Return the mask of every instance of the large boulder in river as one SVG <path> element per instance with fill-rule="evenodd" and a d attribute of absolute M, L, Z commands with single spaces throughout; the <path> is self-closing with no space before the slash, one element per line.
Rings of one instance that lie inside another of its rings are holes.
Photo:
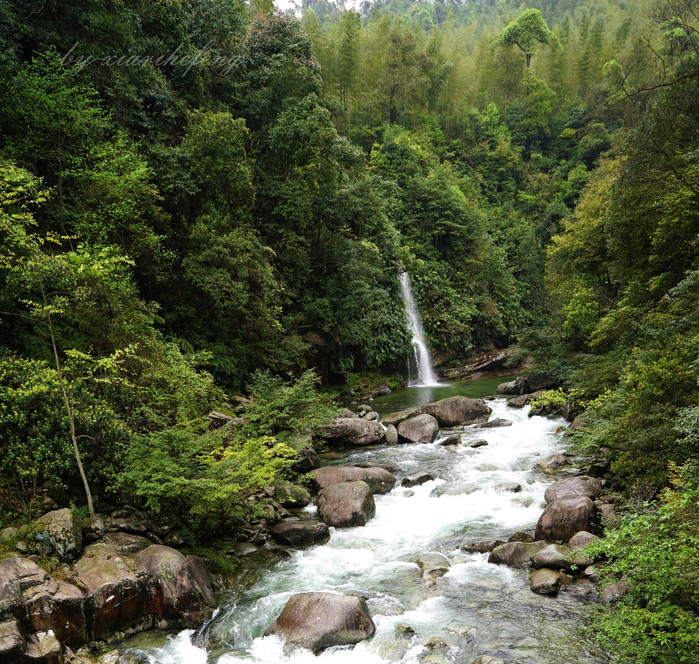
<path fill-rule="evenodd" d="M 212 587 L 212 581 L 204 565 L 193 564 L 197 559 L 192 557 L 187 558 L 177 550 L 161 545 L 152 545 L 134 555 L 137 566 L 136 570 L 138 575 L 149 579 L 149 593 L 152 599 L 157 625 L 163 627 L 180 625 L 195 626 L 202 622 L 211 612 L 217 602 Z"/>
<path fill-rule="evenodd" d="M 598 511 L 592 500 L 585 496 L 574 496 L 555 500 L 547 506 L 538 521 L 535 532 L 535 539 L 541 540 L 568 542 L 573 535 L 580 531 L 586 531 L 594 533 L 599 532 L 599 522 Z"/>
<path fill-rule="evenodd" d="M 321 430 L 322 434 L 326 436 L 331 443 L 354 446 L 362 446 L 380 443 L 383 441 L 385 436 L 384 429 L 380 423 L 375 421 L 370 421 L 359 418 L 336 418 L 326 425 Z"/>
<path fill-rule="evenodd" d="M 70 562 L 78 557 L 83 546 L 82 528 L 78 518 L 70 509 L 66 508 L 49 512 L 36 520 L 34 524 L 35 540 L 46 545 L 62 562 Z"/>
<path fill-rule="evenodd" d="M 383 468 L 376 466 L 365 467 L 349 466 L 326 466 L 307 473 L 316 480 L 320 489 L 324 489 L 332 485 L 345 482 L 353 482 L 362 481 L 369 485 L 373 493 L 383 494 L 389 492 L 395 484 L 396 480 L 395 476 Z"/>
<path fill-rule="evenodd" d="M 492 411 L 481 399 L 472 399 L 462 396 L 455 396 L 439 400 L 421 407 L 421 412 L 433 416 L 442 427 L 450 427 L 473 424 L 487 421 Z"/>
<path fill-rule="evenodd" d="M 602 539 L 598 536 L 593 534 L 586 531 L 581 531 L 572 536 L 568 542 L 568 546 L 574 549 L 583 548 L 592 542 Z"/>
<path fill-rule="evenodd" d="M 273 526 L 270 530 L 272 537 L 279 543 L 285 546 L 306 547 L 325 543 L 329 540 L 330 536 L 329 528 L 326 524 L 311 520 L 289 519 Z"/>
<path fill-rule="evenodd" d="M 585 496 L 594 500 L 600 493 L 602 489 L 601 481 L 595 478 L 579 476 L 581 477 L 573 477 L 559 481 L 548 487 L 545 493 L 545 498 L 548 503 L 558 499 L 563 498 L 581 496 Z"/>
<path fill-rule="evenodd" d="M 581 574 L 588 566 L 592 564 L 592 560 L 567 546 L 555 544 L 551 544 L 532 556 L 532 565 L 536 568 L 546 568 Z"/>
<path fill-rule="evenodd" d="M 418 472 L 410 474 L 404 477 L 401 482 L 401 486 L 406 487 L 412 487 L 420 485 L 432 480 L 434 480 L 434 476 L 432 474 L 425 471 L 418 471 Z"/>
<path fill-rule="evenodd" d="M 317 506 L 320 519 L 329 526 L 343 527 L 364 526 L 375 513 L 375 504 L 372 491 L 368 484 L 362 481 L 335 483 L 320 491 L 317 498 Z"/>
<path fill-rule="evenodd" d="M 491 552 L 488 559 L 488 563 L 501 564 L 512 566 L 525 566 L 529 564 L 534 555 L 547 546 L 547 543 L 543 541 L 529 542 L 521 542 L 513 541 L 501 545 L 494 548 Z"/>
<path fill-rule="evenodd" d="M 439 425 L 437 419 L 431 415 L 427 414 L 421 414 L 399 423 L 397 430 L 400 443 L 432 443 L 435 439 L 439 429 Z"/>
<path fill-rule="evenodd" d="M 287 648 L 302 647 L 310 650 L 316 654 L 331 646 L 355 644 L 372 636 L 376 629 L 365 601 L 362 597 L 324 592 L 308 592 L 292 596 L 288 601 L 278 618 L 267 630 L 265 634 L 277 634 L 285 637 Z"/>

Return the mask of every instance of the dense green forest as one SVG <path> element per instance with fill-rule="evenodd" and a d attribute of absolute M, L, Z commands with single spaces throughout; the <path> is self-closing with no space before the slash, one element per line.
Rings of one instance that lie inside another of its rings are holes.
<path fill-rule="evenodd" d="M 364 1 L 357 10 L 323 0 L 305 0 L 298 17 L 234 0 L 89 0 L 0 0 L 0 499 L 0 522 L 31 514 L 33 502 L 48 492 L 57 501 L 84 500 L 74 449 L 78 447 L 99 509 L 125 491 L 146 496 L 151 507 L 191 514 L 193 538 L 241 526 L 254 510 L 245 497 L 277 477 L 290 475 L 298 446 L 335 408 L 318 386 L 341 386 L 371 375 L 401 376 L 411 348 L 396 274 L 410 271 L 431 348 L 456 361 L 482 349 L 516 344 L 551 371 L 586 423 L 571 439 L 577 451 L 608 458 L 630 512 L 604 546 L 613 573 L 627 578 L 629 593 L 597 621 L 598 632 L 621 662 L 696 662 L 699 645 L 699 466 L 699 264 L 699 4 L 694 0 L 647 1 Z M 207 428 L 203 417 L 211 408 L 243 412 L 247 422 L 232 439 Z M 255 397 L 236 406 L 233 397 L 242 393 Z"/>

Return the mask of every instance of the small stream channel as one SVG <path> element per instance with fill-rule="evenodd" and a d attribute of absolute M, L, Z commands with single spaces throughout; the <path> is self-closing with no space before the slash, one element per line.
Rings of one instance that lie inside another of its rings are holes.
<path fill-rule="evenodd" d="M 489 445 L 473 449 L 466 446 L 414 445 L 382 446 L 330 455 L 325 463 L 389 463 L 400 467 L 405 474 L 425 469 L 437 479 L 407 491 L 398 484 L 390 493 L 376 496 L 376 516 L 364 527 L 334 530 L 328 544 L 294 553 L 291 558 L 275 564 L 251 588 L 225 598 L 215 616 L 197 633 L 189 631 L 165 637 L 158 645 L 134 642 L 130 652 L 149 664 L 269 664 L 288 663 L 419 664 L 423 659 L 468 664 L 481 653 L 503 658 L 508 664 L 598 664 L 608 660 L 577 633 L 591 600 L 578 596 L 573 589 L 562 591 L 556 599 L 536 595 L 529 590 L 528 572 L 487 563 L 487 554 L 465 554 L 459 546 L 468 540 L 506 538 L 516 531 L 533 527 L 542 511 L 544 491 L 552 480 L 532 469 L 537 461 L 562 449 L 559 430 L 565 421 L 528 416 L 528 409 L 509 408 L 505 399 L 494 399 L 491 418 L 502 417 L 514 421 L 511 427 L 475 430 L 465 427 L 464 440 L 484 438 Z M 260 637 L 292 594 L 308 591 L 333 591 L 365 595 L 378 630 L 373 638 L 352 647 L 334 647 L 317 656 L 302 650 L 285 656 L 282 642 L 276 637 Z M 458 394 L 479 398 L 493 393 L 501 378 L 441 386 L 401 390 L 375 401 L 372 406 L 381 413 Z M 449 557 L 451 569 L 430 588 L 423 584 L 415 559 L 426 552 L 439 552 Z M 505 488 L 514 482 L 523 488 L 515 494 Z M 431 652 L 424 644 L 430 641 L 439 647 Z"/>

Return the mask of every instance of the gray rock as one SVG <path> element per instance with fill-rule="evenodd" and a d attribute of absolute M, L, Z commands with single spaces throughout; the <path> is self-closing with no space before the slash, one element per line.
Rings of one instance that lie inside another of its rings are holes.
<path fill-rule="evenodd" d="M 481 447 L 486 446 L 488 445 L 488 441 L 484 439 L 477 439 L 475 440 L 469 441 L 465 443 L 465 445 L 471 448 L 477 448 Z"/>
<path fill-rule="evenodd" d="M 411 418 L 400 423 L 397 427 L 399 442 L 406 443 L 432 443 L 435 439 L 439 429 L 439 425 L 436 419 L 432 416 L 428 414 L 422 414 Z"/>
<path fill-rule="evenodd" d="M 540 390 L 529 394 L 524 394 L 518 397 L 513 398 L 508 401 L 508 406 L 518 408 L 523 408 L 534 400 L 540 397 L 544 392 L 544 390 Z"/>
<path fill-rule="evenodd" d="M 550 456 L 535 465 L 535 469 L 538 469 L 546 474 L 553 475 L 559 470 L 563 468 L 571 465 L 571 461 L 563 454 L 558 453 Z"/>
<path fill-rule="evenodd" d="M 272 537 L 279 543 L 285 546 L 304 547 L 327 543 L 330 538 L 330 534 L 328 526 L 324 523 L 309 520 L 289 519 L 277 524 L 270 529 Z"/>
<path fill-rule="evenodd" d="M 468 542 L 461 545 L 461 550 L 470 553 L 490 553 L 497 547 L 507 543 L 503 540 L 480 540 L 478 541 Z"/>
<path fill-rule="evenodd" d="M 359 418 L 336 418 L 326 425 L 321 430 L 322 434 L 326 436 L 331 443 L 353 446 L 362 446 L 380 443 L 384 440 L 384 428 L 377 422 L 372 422 Z"/>
<path fill-rule="evenodd" d="M 502 418 L 496 418 L 486 422 L 474 425 L 473 428 L 476 429 L 482 429 L 499 428 L 512 426 L 513 422 L 510 420 Z"/>
<path fill-rule="evenodd" d="M 0 662 L 8 664 L 21 661 L 22 656 L 26 649 L 26 642 L 19 625 L 16 620 L 8 620 L 10 621 L 0 623 Z"/>
<path fill-rule="evenodd" d="M 346 408 L 345 408 L 341 416 L 343 418 L 358 418 L 359 416 L 358 414 Z"/>
<path fill-rule="evenodd" d="M 530 573 L 530 587 L 533 592 L 543 595 L 555 596 L 558 594 L 562 580 L 562 576 L 560 572 L 550 569 L 538 569 Z"/>
<path fill-rule="evenodd" d="M 63 653 L 63 647 L 52 631 L 42 631 L 34 634 L 27 639 L 26 651 L 24 657 L 27 664 L 36 662 L 36 664 L 63 664 L 64 660 Z"/>
<path fill-rule="evenodd" d="M 314 448 L 310 446 L 306 446 L 298 452 L 300 458 L 291 467 L 293 471 L 300 474 L 304 474 L 316 468 L 320 468 L 320 460 L 317 453 Z"/>
<path fill-rule="evenodd" d="M 461 444 L 461 434 L 452 434 L 442 439 L 437 441 L 437 444 L 441 446 L 453 446 Z"/>
<path fill-rule="evenodd" d="M 423 484 L 429 481 L 434 480 L 434 476 L 428 472 L 420 471 L 406 476 L 402 479 L 401 484 L 404 487 L 411 487 Z"/>
<path fill-rule="evenodd" d="M 311 503 L 312 498 L 310 492 L 304 487 L 288 482 L 281 482 L 274 486 L 274 498 L 284 507 L 304 507 Z"/>
<path fill-rule="evenodd" d="M 461 396 L 455 396 L 446 398 L 422 407 L 421 412 L 426 414 L 433 415 L 441 427 L 452 427 L 473 424 L 486 421 L 492 411 L 483 400 L 477 399 L 472 399 Z"/>
<path fill-rule="evenodd" d="M 393 425 L 388 425 L 385 432 L 385 436 L 386 444 L 390 445 L 394 445 L 398 443 L 398 433 L 396 427 Z"/>
<path fill-rule="evenodd" d="M 472 664 L 506 664 L 504 660 L 494 657 L 487 655 L 482 655 L 474 660 L 473 660 Z"/>
<path fill-rule="evenodd" d="M 557 482 L 547 488 L 545 498 L 547 502 L 551 502 L 557 499 L 569 497 L 582 496 L 586 496 L 594 500 L 598 496 L 602 489 L 601 483 L 599 479 L 588 477 L 572 477 Z"/>
<path fill-rule="evenodd" d="M 495 489 L 499 491 L 503 491 L 515 493 L 518 493 L 522 491 L 522 487 L 519 483 L 513 482 L 504 482 L 496 485 Z"/>
<path fill-rule="evenodd" d="M 371 488 L 364 481 L 356 481 L 333 484 L 321 490 L 317 498 L 318 512 L 321 520 L 329 526 L 342 527 L 364 526 L 375 513 L 375 504 Z"/>
<path fill-rule="evenodd" d="M 373 493 L 383 494 L 389 492 L 395 484 L 396 480 L 395 476 L 383 468 L 378 466 L 361 467 L 355 466 L 326 466 L 312 471 L 307 474 L 314 478 L 321 490 L 337 483 L 362 481 L 369 485 Z"/>
<path fill-rule="evenodd" d="M 447 428 L 473 424 L 486 421 L 492 411 L 483 401 L 460 396 L 454 396 L 418 407 L 414 407 L 395 413 L 384 415 L 382 419 L 385 425 L 392 424 L 397 427 L 401 422 L 417 415 L 426 414 L 432 415 L 437 420 L 439 425 Z"/>
<path fill-rule="evenodd" d="M 534 537 L 531 532 L 523 531 L 517 531 L 508 538 L 507 542 L 520 542 L 529 543 L 534 542 Z"/>
<path fill-rule="evenodd" d="M 497 393 L 507 395 L 522 395 L 548 389 L 555 386 L 555 382 L 551 376 L 545 372 L 537 372 L 517 377 L 518 378 L 513 381 L 500 384 L 497 388 Z"/>
<path fill-rule="evenodd" d="M 496 547 L 492 550 L 487 562 L 498 564 L 502 564 L 515 567 L 528 565 L 534 555 L 547 546 L 547 542 L 539 541 L 535 542 L 509 542 Z"/>
<path fill-rule="evenodd" d="M 589 544 L 590 542 L 600 540 L 601 538 L 591 533 L 585 531 L 581 531 L 573 535 L 568 542 L 568 546 L 574 549 L 583 548 Z"/>
<path fill-rule="evenodd" d="M 82 528 L 76 515 L 70 509 L 67 508 L 46 513 L 34 522 L 35 540 L 48 546 L 62 562 L 72 562 L 80 553 L 83 545 Z"/>
<path fill-rule="evenodd" d="M 585 568 L 592 564 L 592 560 L 578 552 L 566 546 L 555 544 L 551 544 L 537 553 L 532 558 L 532 565 L 536 568 L 547 568 L 557 570 L 563 570 L 570 573 L 577 574 L 582 574 Z"/>
<path fill-rule="evenodd" d="M 435 585 L 436 579 L 447 573 L 450 567 L 449 560 L 442 554 L 434 552 L 430 552 L 419 555 L 417 562 L 420 568 L 423 580 L 428 586 Z"/>
<path fill-rule="evenodd" d="M 600 599 L 601 599 L 602 603 L 607 605 L 611 604 L 617 600 L 628 591 L 627 581 L 623 579 L 614 583 L 603 586 Z"/>
<path fill-rule="evenodd" d="M 19 529 L 12 527 L 8 527 L 0 530 L 0 544 L 8 545 L 14 542 L 19 536 Z"/>
<path fill-rule="evenodd" d="M 291 596 L 278 618 L 268 629 L 266 634 L 277 634 L 285 637 L 287 649 L 298 647 L 307 648 L 316 654 L 331 646 L 355 644 L 372 636 L 376 630 L 364 598 L 323 592 L 309 592 Z"/>
<path fill-rule="evenodd" d="M 538 521 L 535 532 L 535 539 L 542 540 L 568 542 L 573 535 L 580 531 L 585 531 L 595 533 L 599 531 L 599 520 L 598 511 L 591 499 L 585 496 L 578 496 L 558 499 L 550 503 L 545 509 Z"/>

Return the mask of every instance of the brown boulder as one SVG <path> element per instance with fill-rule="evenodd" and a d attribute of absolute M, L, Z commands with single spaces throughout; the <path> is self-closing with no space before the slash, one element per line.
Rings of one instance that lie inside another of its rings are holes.
<path fill-rule="evenodd" d="M 147 586 L 146 580 L 137 575 L 131 556 L 117 554 L 110 545 L 99 543 L 85 547 L 84 554 L 73 567 L 73 573 L 77 583 L 89 593 L 95 613 L 92 634 L 92 638 L 98 641 L 108 641 L 113 634 L 119 632 L 129 632 L 133 633 L 154 627 L 152 616 L 155 611 Z"/>
<path fill-rule="evenodd" d="M 492 411 L 482 399 L 472 399 L 462 396 L 453 396 L 421 407 L 421 413 L 431 415 L 435 418 L 441 427 L 450 427 L 473 424 L 487 421 Z"/>
<path fill-rule="evenodd" d="M 536 540 L 559 541 L 567 542 L 573 535 L 582 530 L 594 533 L 599 529 L 598 511 L 591 499 L 585 496 L 576 496 L 555 500 L 546 507 L 537 524 L 535 534 Z"/>
<path fill-rule="evenodd" d="M 191 627 L 201 622 L 211 611 L 215 605 L 215 596 L 213 592 L 211 580 L 204 565 L 193 565 L 179 552 L 169 547 L 161 545 L 153 545 L 136 554 L 134 558 L 136 562 L 138 574 L 149 578 L 153 601 L 154 615 L 160 627 L 180 625 Z"/>
<path fill-rule="evenodd" d="M 266 634 L 279 634 L 286 639 L 287 649 L 298 647 L 306 648 L 317 654 L 330 646 L 355 644 L 372 636 L 376 630 L 365 600 L 361 597 L 322 592 L 309 592 L 291 596 L 278 618 L 268 629 Z"/>
<path fill-rule="evenodd" d="M 602 489 L 601 483 L 599 479 L 588 477 L 573 477 L 556 482 L 547 488 L 545 494 L 545 498 L 548 503 L 561 498 L 580 496 L 585 496 L 594 500 L 598 496 Z"/>
<path fill-rule="evenodd" d="M 399 424 L 397 430 L 400 443 L 432 443 L 436 438 L 439 428 L 438 421 L 432 415 L 426 414 L 421 414 L 404 421 Z"/>
<path fill-rule="evenodd" d="M 336 418 L 322 428 L 321 433 L 328 438 L 331 443 L 343 445 L 360 446 L 375 444 L 382 442 L 385 436 L 384 429 L 379 422 L 366 420 L 359 418 Z"/>
<path fill-rule="evenodd" d="M 361 481 L 369 485 L 373 493 L 383 494 L 389 492 L 395 484 L 396 480 L 395 476 L 383 468 L 376 466 L 365 467 L 351 466 L 326 466 L 307 473 L 315 479 L 321 490 L 334 484 Z"/>
<path fill-rule="evenodd" d="M 318 512 L 321 520 L 329 526 L 341 527 L 364 526 L 375 513 L 375 504 L 371 488 L 363 481 L 335 483 L 320 491 L 317 498 Z"/>

